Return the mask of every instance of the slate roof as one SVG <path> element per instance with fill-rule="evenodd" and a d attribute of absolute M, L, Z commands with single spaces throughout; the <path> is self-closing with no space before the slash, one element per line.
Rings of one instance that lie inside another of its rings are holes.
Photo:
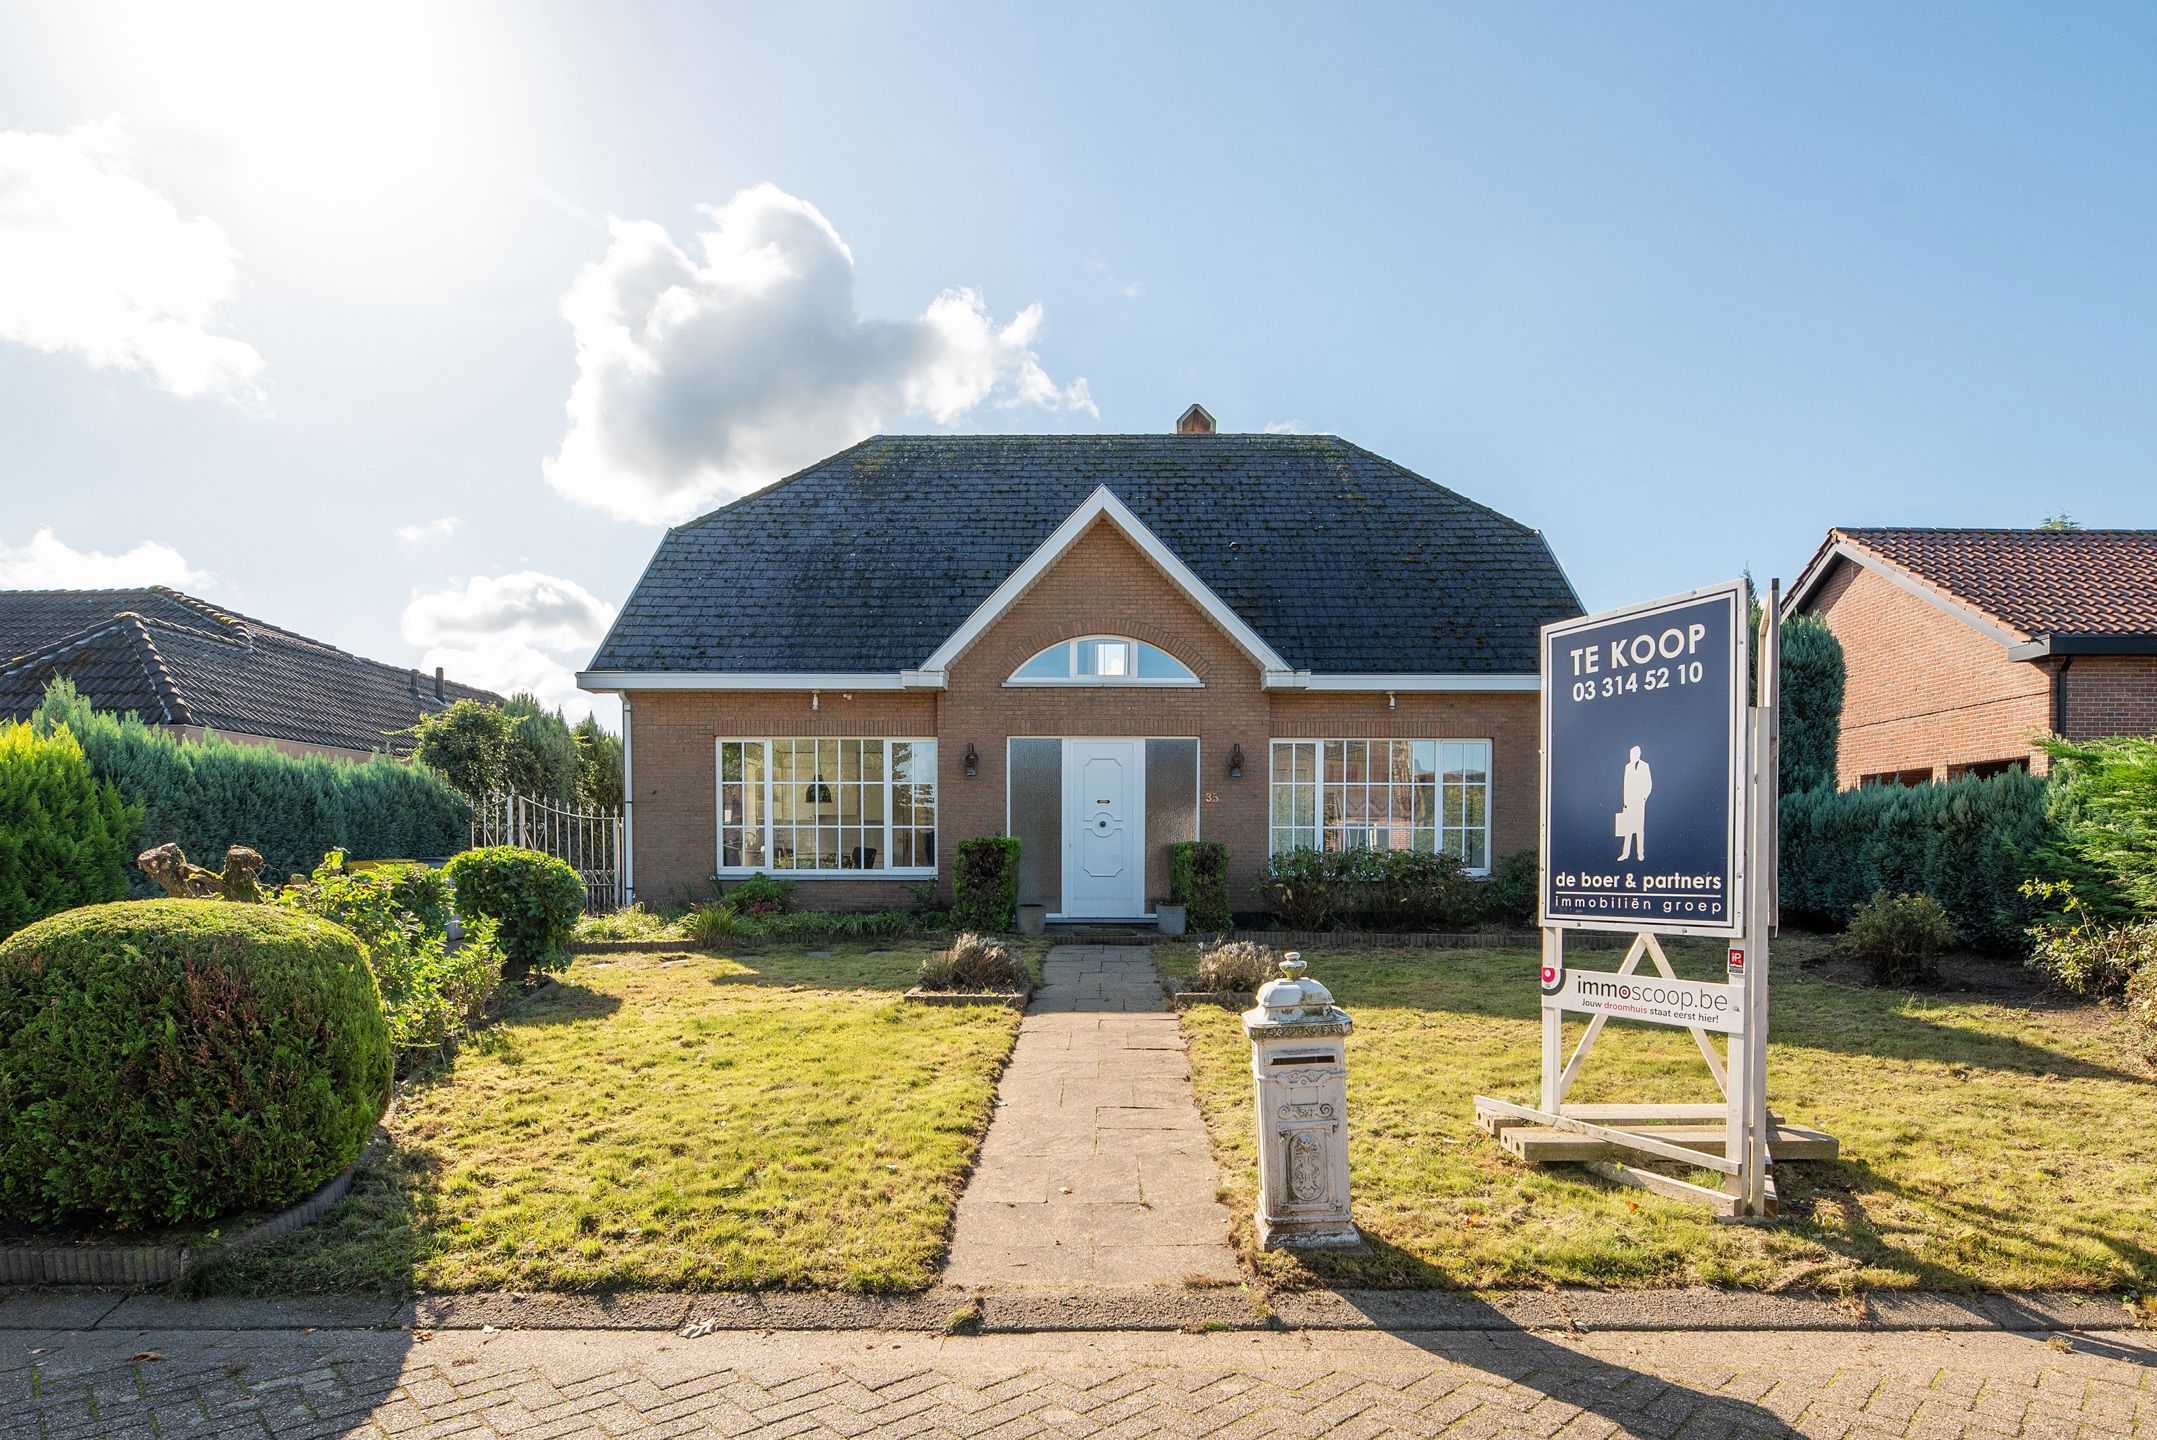
<path fill-rule="evenodd" d="M 1290 435 L 876 436 L 752 495 L 669 531 L 589 667 L 598 671 L 887 672 L 916 668 L 1100 485 L 1111 492 L 1292 667 L 1326 673 L 1535 673 L 1541 625 L 1582 613 L 1577 596 L 1540 533 L 1338 437 Z"/>
<path fill-rule="evenodd" d="M 97 709 L 136 714 L 144 720 L 358 750 L 409 751 L 411 740 L 396 733 L 462 697 L 499 704 L 498 694 L 451 682 L 437 701 L 433 676 L 363 658 L 164 587 L 129 589 L 0 592 L 0 717 L 21 718 L 35 708 L 50 678 L 65 673 Z"/>
<path fill-rule="evenodd" d="M 1847 540 L 1977 610 L 2026 639 L 2050 635 L 2157 636 L 2157 530 L 1839 528 L 1831 532 L 1825 550 L 1831 550 L 1838 539 Z"/>

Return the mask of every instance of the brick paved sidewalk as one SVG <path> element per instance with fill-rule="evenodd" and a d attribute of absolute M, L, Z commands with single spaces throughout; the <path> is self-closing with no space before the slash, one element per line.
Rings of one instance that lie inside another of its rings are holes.
<path fill-rule="evenodd" d="M 1572 1338 L 1534 1332 L 1320 1332 L 1186 1335 L 1134 1332 L 945 1338 L 887 1332 L 772 1334 L 722 1332 L 686 1339 L 666 1332 L 301 1330 L 0 1333 L 0 1437 L 176 1436 L 389 1437 L 807 1436 L 1174 1436 L 1823 1437 L 2157 1436 L 2157 1393 L 2147 1336 L 2126 1331 L 2047 1338 L 2017 1333 L 1600 1333 Z"/>

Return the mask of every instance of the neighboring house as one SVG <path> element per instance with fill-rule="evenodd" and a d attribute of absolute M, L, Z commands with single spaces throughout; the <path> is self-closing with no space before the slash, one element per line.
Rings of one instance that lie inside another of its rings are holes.
<path fill-rule="evenodd" d="M 2075 739 L 2157 732 L 2157 531 L 1837 528 L 1827 538 L 1787 595 L 1785 614 L 1817 614 L 1843 645 L 1848 675 L 1840 738 L 1839 784 L 1918 783 L 2016 768 L 2045 769 L 2047 758 L 2035 739 L 2051 732 Z"/>
<path fill-rule="evenodd" d="M 1169 842 L 1202 836 L 1228 846 L 1233 905 L 1249 910 L 1270 849 L 1369 845 L 1451 851 L 1473 871 L 1537 843 L 1538 629 L 1581 608 L 1542 534 L 1338 438 L 1218 434 L 1195 406 L 1174 435 L 877 437 L 668 533 L 579 684 L 623 696 L 631 803 L 630 863 L 637 895 L 672 903 L 757 871 L 796 876 L 804 904 L 841 909 L 902 905 L 925 882 L 949 888 L 952 851 L 965 838 L 1008 833 L 1021 839 L 1021 897 L 1065 918 L 1142 919 L 1166 893 Z"/>
<path fill-rule="evenodd" d="M 208 729 L 235 741 L 265 743 L 287 752 L 364 759 L 376 752 L 407 753 L 414 745 L 408 731 L 421 719 L 464 697 L 498 705 L 503 698 L 490 692 L 362 658 L 161 586 L 131 589 L 0 592 L 0 718 L 23 718 L 36 708 L 50 679 L 64 675 L 99 710 L 130 714 L 193 739 Z"/>

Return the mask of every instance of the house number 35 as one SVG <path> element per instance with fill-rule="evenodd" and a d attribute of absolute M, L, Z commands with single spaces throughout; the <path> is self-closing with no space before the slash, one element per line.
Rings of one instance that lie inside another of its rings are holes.
<path fill-rule="evenodd" d="M 1217 803 L 1220 798 L 1219 793 L 1209 791 L 1203 793 L 1203 799 L 1204 803 Z"/>

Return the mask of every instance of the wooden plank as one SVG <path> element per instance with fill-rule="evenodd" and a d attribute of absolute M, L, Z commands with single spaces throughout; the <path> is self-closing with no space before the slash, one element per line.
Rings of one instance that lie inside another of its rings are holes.
<path fill-rule="evenodd" d="M 1621 1140 L 1605 1139 L 1550 1127 L 1522 1125 L 1507 1128 L 1499 1138 L 1509 1151 L 1535 1163 L 1564 1163 L 1613 1158 L 1633 1148 Z M 1838 1141 L 1826 1133 L 1803 1126 L 1777 1126 L 1769 1142 L 1769 1153 L 1776 1162 L 1834 1159 L 1838 1153 Z M 1724 1154 L 1729 1139 L 1726 1125 L 1665 1125 L 1643 1133 L 1706 1156 Z"/>
<path fill-rule="evenodd" d="M 1727 1116 L 1727 1102 L 1636 1102 L 1632 1103 L 1577 1103 L 1564 1105 L 1559 1112 L 1570 1117 L 1607 1125 L 1706 1122 L 1722 1122 Z"/>
<path fill-rule="evenodd" d="M 1666 1197 L 1708 1203 L 1720 1217 L 1734 1214 L 1737 1201 L 1732 1195 L 1654 1172 L 1642 1170 L 1613 1161 L 1588 1162 L 1585 1168 L 1602 1178 L 1648 1190 Z"/>
<path fill-rule="evenodd" d="M 1644 1133 L 1613 1129 L 1485 1097 L 1477 1097 L 1478 1109 L 1488 1108 L 1493 1114 L 1511 1114 L 1548 1127 L 1614 1142 L 1635 1150 L 1730 1175 L 1736 1175 L 1738 1161 L 1685 1148 Z"/>

